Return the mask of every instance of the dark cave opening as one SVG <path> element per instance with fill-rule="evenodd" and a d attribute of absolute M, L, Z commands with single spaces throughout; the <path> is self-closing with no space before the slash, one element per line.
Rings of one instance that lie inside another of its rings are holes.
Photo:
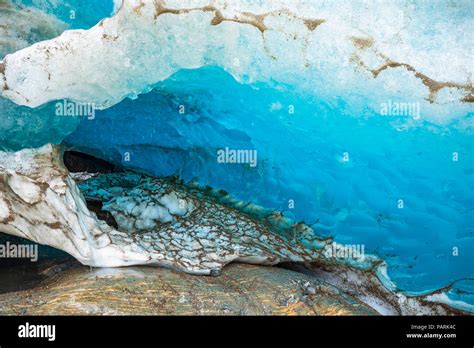
<path fill-rule="evenodd" d="M 67 169 L 72 173 L 80 173 L 101 174 L 123 172 L 122 168 L 104 160 L 88 154 L 76 151 L 65 151 L 63 157 L 63 161 Z M 106 222 L 110 226 L 116 229 L 119 229 L 117 223 L 111 213 L 104 210 L 102 210 L 102 202 L 99 200 L 93 199 L 89 197 L 85 197 L 86 203 L 89 210 L 95 213 L 98 219 Z"/>
<path fill-rule="evenodd" d="M 122 172 L 123 169 L 111 163 L 101 159 L 85 153 L 76 151 L 65 151 L 63 157 L 63 161 L 67 169 L 72 173 L 84 172 L 91 173 L 107 173 Z"/>
<path fill-rule="evenodd" d="M 37 286 L 44 280 L 58 273 L 72 265 L 79 264 L 72 256 L 58 249 L 48 246 L 39 244 L 23 238 L 6 234 L 0 232 L 0 280 L 0 294 L 5 293 L 25 290 L 33 288 Z M 31 251 L 30 258 L 20 257 L 12 252 L 21 248 L 27 248 Z"/>

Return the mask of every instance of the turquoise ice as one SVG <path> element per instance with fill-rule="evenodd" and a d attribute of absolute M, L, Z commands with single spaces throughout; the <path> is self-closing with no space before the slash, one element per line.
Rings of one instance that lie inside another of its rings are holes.
<path fill-rule="evenodd" d="M 236 2 L 228 9 L 219 8 L 218 2 L 201 0 L 167 1 L 160 7 L 148 0 L 138 7 L 134 2 L 92 2 L 13 1 L 43 12 L 54 18 L 47 26 L 61 32 L 66 28 L 87 30 L 67 31 L 54 40 L 51 31 L 32 37 L 15 52 L 9 50 L 0 64 L 0 148 L 10 150 L 62 142 L 67 147 L 92 154 L 115 163 L 160 177 L 174 175 L 230 192 L 235 198 L 281 211 L 290 218 L 310 224 L 318 234 L 334 236 L 338 243 L 364 245 L 366 251 L 380 256 L 388 262 L 388 275 L 401 291 L 418 294 L 454 284 L 447 294 L 453 300 L 474 304 L 472 293 L 474 273 L 474 161 L 472 88 L 472 39 L 467 28 L 473 28 L 474 8 L 471 1 L 393 1 L 379 7 L 376 2 L 312 1 L 300 2 L 276 1 Z M 54 112 L 56 105 L 66 100 L 96 105 L 95 118 L 58 116 Z M 256 163 L 221 163 L 218 152 L 226 149 L 256 154 Z M 116 16 L 94 26 L 117 10 Z"/>

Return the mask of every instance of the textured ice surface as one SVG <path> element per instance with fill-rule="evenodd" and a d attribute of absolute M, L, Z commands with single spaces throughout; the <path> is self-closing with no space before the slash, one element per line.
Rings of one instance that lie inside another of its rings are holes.
<path fill-rule="evenodd" d="M 473 278 L 474 232 L 472 40 L 468 29 L 473 26 L 474 4 L 470 1 L 397 1 L 384 3 L 355 1 L 200 1 L 129 1 L 125 1 L 115 17 L 105 20 L 89 30 L 68 31 L 53 40 L 41 42 L 6 56 L 0 64 L 0 94 L 20 105 L 49 107 L 47 103 L 62 98 L 94 103 L 105 111 L 97 113 L 95 120 L 84 120 L 76 133 L 67 138 L 67 144 L 118 163 L 162 176 L 171 174 L 227 190 L 240 199 L 283 211 L 289 216 L 312 224 L 317 233 L 334 235 L 340 243 L 359 243 L 388 260 L 388 275 L 400 289 L 415 293 L 441 288 L 463 278 Z M 77 122 L 66 118 L 60 120 L 36 107 L 30 123 L 19 113 L 1 114 L 1 147 L 36 146 L 43 142 L 56 142 L 72 131 L 73 127 L 54 127 L 62 122 Z M 225 148 L 258 151 L 258 166 L 217 163 L 217 150 Z M 472 302 L 472 279 L 457 282 L 447 294 L 454 301 Z M 416 108 L 407 116 L 383 115 L 383 104 L 412 103 Z M 44 119 L 42 130 L 26 136 L 21 124 L 33 125 Z M 87 27 L 111 10 L 104 4 L 92 17 Z M 57 13 L 58 17 L 72 26 L 64 14 Z"/>
<path fill-rule="evenodd" d="M 14 4 L 8 0 L 1 0 L 0 3 L 0 57 L 4 57 L 6 54 L 11 53 L 28 46 L 39 41 L 53 38 L 61 34 L 67 27 L 67 25 L 53 16 L 33 8 L 24 8 Z"/>
<path fill-rule="evenodd" d="M 329 265 L 336 263 L 334 258 L 325 256 L 321 249 L 332 240 L 316 237 L 310 228 L 301 224 L 290 224 L 287 229 L 281 227 L 287 220 L 271 214 L 260 220 L 249 214 L 237 209 L 230 204 L 224 205 L 215 196 L 196 187 L 187 187 L 179 183 L 138 175 L 110 174 L 90 179 L 84 183 L 84 194 L 94 198 L 101 198 L 104 191 L 115 197 L 104 199 L 104 209 L 110 211 L 117 219 L 119 230 L 110 227 L 87 209 L 84 198 L 61 161 L 59 148 L 46 145 L 37 149 L 24 149 L 17 152 L 0 152 L 0 231 L 60 249 L 70 254 L 84 264 L 99 267 L 115 267 L 131 265 L 155 265 L 173 268 L 195 274 L 218 274 L 226 264 L 235 261 L 257 264 L 274 265 L 281 262 L 323 261 Z M 379 261 L 372 257 L 364 257 L 359 263 L 361 268 L 371 268 Z M 116 184 L 121 190 L 118 194 L 114 189 Z M 158 209 L 163 214 L 154 214 Z"/>
<path fill-rule="evenodd" d="M 15 104 L 9 100 L 0 97 L 0 150 L 18 150 L 22 148 L 38 147 L 48 143 L 60 144 L 63 138 L 67 135 L 74 131 L 81 118 L 79 117 L 60 117 L 56 116 L 54 103 L 50 103 L 33 109 Z"/>
<path fill-rule="evenodd" d="M 74 130 L 79 120 L 73 117 L 61 118 L 56 116 L 53 102 L 35 109 L 20 106 L 7 99 L 0 97 L 0 150 L 16 150 L 26 147 L 37 147 L 49 143 L 60 143 L 65 136 Z M 46 13 L 34 7 L 24 6 L 21 1 L 0 0 L 0 58 L 37 42 L 55 37 L 59 35 L 68 28 L 67 24 L 51 14 Z"/>
<path fill-rule="evenodd" d="M 224 68 L 240 81 L 248 83 L 262 82 L 316 96 L 333 103 L 343 102 L 355 114 L 367 109 L 379 110 L 381 102 L 389 99 L 417 99 L 425 111 L 422 116 L 441 122 L 463 116 L 468 108 L 458 101 L 473 99 L 471 54 L 465 30 L 472 22 L 473 4 L 467 1 L 450 4 L 438 1 L 436 7 L 427 3 L 393 2 L 380 6 L 375 2 L 337 2 L 237 1 L 176 0 L 170 1 L 124 1 L 116 16 L 104 20 L 89 30 L 68 31 L 56 39 L 39 43 L 6 57 L 3 62 L 5 83 L 2 94 L 20 104 L 37 106 L 51 100 L 63 98 L 95 103 L 99 107 L 106 107 L 142 92 L 151 85 L 168 77 L 180 69 L 214 65 Z M 431 31 L 425 30 L 434 20 L 438 24 Z M 22 74 L 17 73 L 21 65 Z"/>
<path fill-rule="evenodd" d="M 15 4 L 28 8 L 32 8 L 42 12 L 47 13 L 64 22 L 67 23 L 70 29 L 88 29 L 98 23 L 100 20 L 113 14 L 114 6 L 114 0 L 67 0 L 63 1 L 53 0 L 10 0 Z"/>
<path fill-rule="evenodd" d="M 65 142 L 74 148 L 89 152 L 121 165 L 143 169 L 157 176 L 178 175 L 185 180 L 192 180 L 226 190 L 241 199 L 282 211 L 288 216 L 310 223 L 318 233 L 333 235 L 340 243 L 361 244 L 388 260 L 390 276 L 401 289 L 414 292 L 439 288 L 457 279 L 473 276 L 472 261 L 473 242 L 472 235 L 474 181 L 472 143 L 472 133 L 457 129 L 457 123 L 450 126 L 435 126 L 409 117 L 369 116 L 352 118 L 342 106 L 336 109 L 324 101 L 303 99 L 293 93 L 283 93 L 264 87 L 257 89 L 239 84 L 230 76 L 218 68 L 204 68 L 198 70 L 182 71 L 159 85 L 151 92 L 97 113 L 95 120 L 84 120 L 76 131 Z M 254 149 L 258 151 L 258 166 L 243 165 L 217 163 L 217 151 L 226 147 L 237 149 Z M 294 115 L 288 112 L 288 105 L 294 105 Z M 453 161 L 453 152 L 459 153 L 459 161 Z M 459 256 L 453 256 L 453 247 L 459 248 Z M 184 115 L 179 112 L 181 104 L 187 109 Z M 289 208 L 290 199 L 294 202 L 294 208 Z M 403 208 L 399 208 L 399 199 L 403 200 Z M 345 151 L 350 158 L 344 162 Z"/>

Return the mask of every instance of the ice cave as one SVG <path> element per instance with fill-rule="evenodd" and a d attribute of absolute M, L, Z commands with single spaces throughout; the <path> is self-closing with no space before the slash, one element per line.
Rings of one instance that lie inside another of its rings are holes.
<path fill-rule="evenodd" d="M 474 107 L 472 36 L 468 29 L 474 25 L 474 3 L 467 1 L 391 1 L 379 7 L 375 1 L 114 0 L 0 0 L 0 238 L 0 242 L 15 238 L 51 247 L 46 253 L 63 252 L 83 264 L 98 269 L 145 265 L 216 278 L 232 263 L 279 265 L 301 270 L 349 294 L 380 314 L 437 314 L 474 312 Z M 343 254 L 355 247 L 357 256 Z"/>

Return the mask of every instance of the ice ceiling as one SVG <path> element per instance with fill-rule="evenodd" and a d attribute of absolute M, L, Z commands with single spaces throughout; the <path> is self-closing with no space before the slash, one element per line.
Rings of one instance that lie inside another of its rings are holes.
<path fill-rule="evenodd" d="M 68 148 L 83 151 L 124 166 L 159 176 L 177 175 L 183 179 L 226 190 L 239 199 L 283 212 L 286 216 L 306 222 L 319 234 L 334 236 L 339 243 L 361 244 L 388 262 L 388 274 L 400 289 L 415 293 L 432 290 L 457 282 L 450 299 L 472 302 L 474 248 L 474 194 L 472 42 L 468 28 L 473 28 L 474 5 L 470 1 L 396 2 L 381 5 L 368 1 L 226 1 L 192 0 L 101 2 L 98 8 L 93 1 L 30 1 L 0 1 L 0 18 L 22 17 L 3 31 L 8 40 L 0 45 L 4 57 L 0 64 L 0 147 L 7 151 L 61 142 Z M 57 100 L 92 103 L 97 109 L 92 117 L 56 116 Z M 257 151 L 257 165 L 219 163 L 216 153 L 224 148 Z M 15 10 L 15 6 L 26 6 L 28 12 Z"/>

